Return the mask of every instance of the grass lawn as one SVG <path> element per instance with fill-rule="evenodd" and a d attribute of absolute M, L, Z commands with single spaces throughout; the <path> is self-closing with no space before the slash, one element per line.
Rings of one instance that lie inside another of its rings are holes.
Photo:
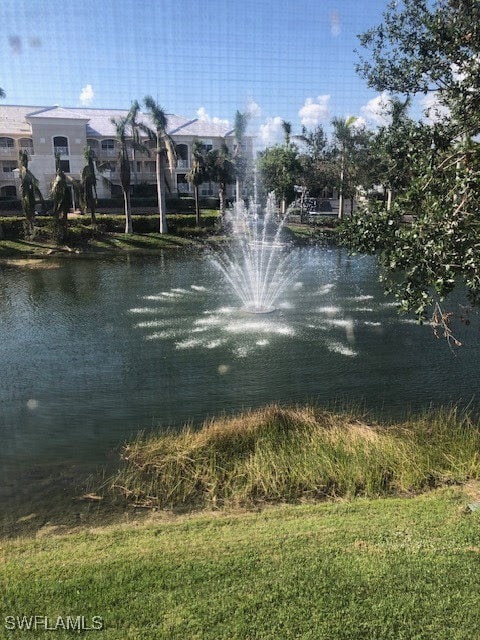
<path fill-rule="evenodd" d="M 148 522 L 112 526 L 66 535 L 0 541 L 1 638 L 47 637 L 68 638 L 76 632 L 8 631 L 3 629 L 5 616 L 48 616 L 50 626 L 60 617 L 84 615 L 87 625 L 93 616 L 100 616 L 104 627 L 98 637 L 112 639 L 173 639 L 344 640 L 473 640 L 480 637 L 480 512 L 469 513 L 465 506 L 478 496 L 478 487 L 440 489 L 412 498 L 360 499 L 316 505 L 276 506 L 256 512 L 210 512 L 192 516 L 171 516 L 157 511 Z"/>

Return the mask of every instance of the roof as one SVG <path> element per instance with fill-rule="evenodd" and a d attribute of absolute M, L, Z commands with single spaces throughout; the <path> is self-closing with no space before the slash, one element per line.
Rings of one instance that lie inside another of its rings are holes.
<path fill-rule="evenodd" d="M 75 110 L 67 109 L 56 106 L 54 107 L 43 108 L 41 109 L 30 113 L 26 116 L 28 119 L 37 118 L 60 119 L 64 119 L 81 120 L 87 121 L 88 117 L 79 112 Z"/>
<path fill-rule="evenodd" d="M 31 134 L 31 127 L 30 122 L 40 118 L 74 119 L 86 121 L 86 135 L 93 137 L 115 137 L 115 126 L 110 122 L 112 118 L 118 119 L 127 115 L 128 110 L 112 109 L 77 108 L 65 108 L 57 106 L 32 106 L 0 105 L 0 135 L 10 134 L 12 135 Z M 168 134 L 178 136 L 195 136 L 203 138 L 223 137 L 232 133 L 230 129 L 221 125 L 197 118 L 191 119 L 174 114 L 168 114 Z M 140 113 L 138 119 L 148 127 L 153 128 L 152 121 L 148 114 Z"/>

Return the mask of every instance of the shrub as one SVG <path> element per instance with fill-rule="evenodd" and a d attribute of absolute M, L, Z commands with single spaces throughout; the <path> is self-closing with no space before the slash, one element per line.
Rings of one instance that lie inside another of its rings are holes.
<path fill-rule="evenodd" d="M 25 219 L 24 217 L 16 216 L 8 217 L 4 216 L 0 218 L 0 237 L 3 237 L 5 239 L 16 239 L 24 237 L 24 229 Z"/>

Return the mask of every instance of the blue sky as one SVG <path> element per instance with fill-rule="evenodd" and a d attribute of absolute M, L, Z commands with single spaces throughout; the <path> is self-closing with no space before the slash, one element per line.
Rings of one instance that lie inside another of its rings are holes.
<path fill-rule="evenodd" d="M 281 119 L 291 121 L 295 132 L 299 132 L 302 124 L 312 127 L 319 122 L 326 127 L 333 116 L 358 115 L 373 125 L 378 98 L 355 73 L 357 34 L 380 22 L 386 0 L 226 0 L 54 0 L 1 0 L 0 19 L 3 26 L 0 38 L 0 55 L 3 62 L 0 85 L 7 93 L 6 104 L 108 107 L 128 108 L 132 100 L 151 94 L 167 111 L 190 117 L 233 121 L 235 110 L 252 111 L 251 130 L 268 141 L 275 139 Z"/>

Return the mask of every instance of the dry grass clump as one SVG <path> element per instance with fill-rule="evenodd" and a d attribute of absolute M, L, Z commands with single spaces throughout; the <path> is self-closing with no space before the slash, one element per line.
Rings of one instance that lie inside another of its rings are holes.
<path fill-rule="evenodd" d="M 162 433 L 139 438 L 123 448 L 123 466 L 109 485 L 135 504 L 174 508 L 184 505 L 197 508 L 220 506 L 248 506 L 268 502 L 289 502 L 341 497 L 365 496 L 369 497 L 416 492 L 445 483 L 456 483 L 480 477 L 480 430 L 465 414 L 461 416 L 454 410 L 420 416 L 402 424 L 386 425 L 370 424 L 352 414 L 335 414 L 314 407 L 286 408 L 274 405 L 233 417 L 210 420 L 198 430 L 186 426 L 180 433 Z"/>

